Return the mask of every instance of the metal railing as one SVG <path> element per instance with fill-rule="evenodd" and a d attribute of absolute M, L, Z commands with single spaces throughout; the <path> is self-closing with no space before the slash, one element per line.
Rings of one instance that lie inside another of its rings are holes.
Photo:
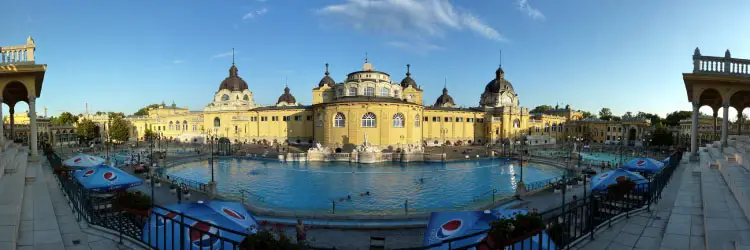
<path fill-rule="evenodd" d="M 526 185 L 526 191 L 528 192 L 543 189 L 547 187 L 551 186 L 555 184 L 562 179 L 558 175 L 558 177 L 554 177 L 547 179 L 534 182 L 527 184 Z"/>
<path fill-rule="evenodd" d="M 543 230 L 538 232 L 533 232 L 531 236 L 518 242 L 514 242 L 499 249 L 528 249 L 537 248 L 542 249 L 543 245 L 549 246 L 553 244 L 558 249 L 569 249 L 586 237 L 595 238 L 593 232 L 602 227 L 611 226 L 613 220 L 623 217 L 629 217 L 632 213 L 643 210 L 650 210 L 651 203 L 661 200 L 661 192 L 668 183 L 682 156 L 682 152 L 676 152 L 671 155 L 670 161 L 661 172 L 657 174 L 647 183 L 636 184 L 633 190 L 621 196 L 598 193 L 591 194 L 587 197 L 567 203 L 559 207 L 545 211 L 540 214 L 545 226 Z M 433 244 L 419 247 L 402 249 L 419 250 L 437 248 L 446 249 L 471 249 L 480 247 L 489 243 L 482 241 L 466 245 L 455 245 L 459 241 L 489 233 L 489 229 L 467 235 L 456 237 Z"/>
<path fill-rule="evenodd" d="M 222 249 L 241 250 L 241 242 L 233 239 L 243 239 L 255 228 L 250 228 L 242 232 L 223 227 L 162 206 L 156 205 L 144 211 L 122 207 L 115 198 L 86 190 L 71 177 L 72 171 L 55 172 L 55 178 L 73 210 L 77 221 L 85 220 L 88 224 L 106 229 L 114 232 L 114 236 L 119 238 L 120 243 L 125 239 L 140 243 L 145 247 L 156 249 Z M 56 153 L 48 153 L 46 156 L 52 167 L 58 167 L 62 165 L 62 161 Z M 306 246 L 302 249 L 328 249 L 310 246 Z"/>
<path fill-rule="evenodd" d="M 184 185 L 186 186 L 202 192 L 208 192 L 208 185 L 209 184 L 198 181 L 181 177 L 174 176 L 170 175 L 165 175 L 165 179 L 171 184 L 172 183 L 176 184 L 179 186 Z"/>
<path fill-rule="evenodd" d="M 247 190 L 241 189 L 243 190 L 239 190 L 239 191 L 241 195 L 241 199 L 240 201 L 243 205 L 245 202 L 245 197 L 250 198 L 252 198 L 251 197 L 260 202 L 265 202 L 265 197 L 263 196 L 257 195 Z"/>

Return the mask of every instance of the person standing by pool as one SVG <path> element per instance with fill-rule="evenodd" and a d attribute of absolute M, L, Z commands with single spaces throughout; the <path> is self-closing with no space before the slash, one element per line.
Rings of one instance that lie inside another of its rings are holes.
<path fill-rule="evenodd" d="M 306 230 L 304 225 L 301 220 L 302 219 L 298 219 L 297 221 L 296 230 L 297 243 L 304 242 L 306 239 Z"/>

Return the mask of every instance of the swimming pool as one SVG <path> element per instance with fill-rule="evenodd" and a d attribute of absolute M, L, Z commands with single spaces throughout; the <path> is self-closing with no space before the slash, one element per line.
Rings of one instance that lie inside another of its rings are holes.
<path fill-rule="evenodd" d="M 588 163 L 599 165 L 602 162 L 607 162 L 610 164 L 616 164 L 620 162 L 621 157 L 619 153 L 597 152 L 581 152 L 580 154 L 582 157 L 583 162 Z M 570 153 L 570 151 L 562 150 L 539 150 L 534 153 L 544 156 L 551 157 L 567 157 Z M 634 158 L 631 152 L 623 152 L 622 158 L 623 162 L 627 162 Z"/>
<path fill-rule="evenodd" d="M 404 202 L 408 200 L 409 213 L 442 210 L 473 209 L 491 203 L 492 189 L 497 189 L 496 198 L 514 196 L 520 166 L 506 159 L 488 159 L 441 163 L 410 163 L 406 165 L 378 164 L 362 165 L 339 162 L 282 163 L 275 161 L 260 160 L 237 158 L 220 158 L 215 160 L 215 176 L 220 196 L 235 198 L 240 198 L 240 190 L 245 190 L 263 199 L 247 199 L 255 206 L 277 210 L 299 213 L 331 213 L 333 199 L 336 204 L 336 214 L 404 214 Z M 165 174 L 205 182 L 210 181 L 210 168 L 207 160 L 183 164 L 166 170 Z M 561 176 L 563 171 L 554 167 L 536 164 L 524 166 L 524 182 L 528 184 L 533 182 Z M 359 196 L 368 191 L 372 194 L 368 196 Z M 344 198 L 351 196 L 350 200 Z"/>

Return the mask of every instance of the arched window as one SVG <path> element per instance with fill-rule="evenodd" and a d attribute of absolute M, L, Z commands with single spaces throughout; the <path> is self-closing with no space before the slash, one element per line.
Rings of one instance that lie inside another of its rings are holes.
<path fill-rule="evenodd" d="M 345 89 L 341 88 L 340 89 L 339 88 L 337 92 L 338 94 L 336 95 L 340 96 L 344 96 L 344 90 Z"/>
<path fill-rule="evenodd" d="M 357 94 L 357 88 L 355 87 L 350 87 L 348 93 L 349 96 L 356 96 Z"/>
<path fill-rule="evenodd" d="M 520 121 L 519 119 L 515 119 L 513 122 L 513 127 L 516 128 L 520 128 Z"/>
<path fill-rule="evenodd" d="M 544 126 L 544 132 L 546 133 L 550 131 L 549 123 L 546 123 Z"/>
<path fill-rule="evenodd" d="M 319 114 L 318 117 L 317 121 L 316 122 L 317 127 L 323 127 L 323 114 Z"/>
<path fill-rule="evenodd" d="M 244 95 L 243 100 L 245 101 L 249 101 L 249 97 L 246 93 L 246 95 Z"/>
<path fill-rule="evenodd" d="M 420 117 L 419 115 L 415 115 L 414 123 L 414 127 L 420 127 L 420 123 L 421 123 Z"/>
<path fill-rule="evenodd" d="M 394 90 L 394 97 L 398 98 L 399 96 L 399 91 L 398 90 Z"/>
<path fill-rule="evenodd" d="M 371 128 L 376 127 L 376 117 L 373 113 L 369 112 L 362 117 L 362 127 L 367 128 Z"/>
<path fill-rule="evenodd" d="M 183 120 L 182 125 L 183 123 L 183 130 L 188 130 L 188 125 L 186 120 Z"/>
<path fill-rule="evenodd" d="M 173 128 L 173 123 L 171 120 L 169 123 L 169 130 L 172 130 Z"/>
<path fill-rule="evenodd" d="M 552 128 L 552 132 L 557 132 L 557 124 L 555 123 L 553 123 Z"/>
<path fill-rule="evenodd" d="M 180 130 L 181 128 L 181 126 L 180 121 L 175 121 L 175 125 L 174 130 Z"/>
<path fill-rule="evenodd" d="M 536 127 L 536 133 L 539 133 L 540 131 L 540 127 Z"/>
<path fill-rule="evenodd" d="M 340 113 L 337 113 L 334 118 L 334 127 L 345 127 L 345 118 L 344 114 Z"/>
<path fill-rule="evenodd" d="M 389 89 L 384 87 L 382 89 L 381 87 L 380 95 L 383 96 L 389 96 L 390 94 Z"/>
<path fill-rule="evenodd" d="M 365 96 L 375 96 L 375 88 L 373 87 L 366 87 L 364 93 Z"/>
<path fill-rule="evenodd" d="M 222 101 L 228 101 L 230 99 L 229 95 L 225 94 L 222 96 Z"/>
<path fill-rule="evenodd" d="M 398 128 L 403 128 L 404 126 L 404 118 L 403 114 L 399 113 L 396 113 L 393 117 L 393 127 Z"/>
<path fill-rule="evenodd" d="M 214 127 L 220 127 L 220 118 L 216 117 L 214 119 Z"/>

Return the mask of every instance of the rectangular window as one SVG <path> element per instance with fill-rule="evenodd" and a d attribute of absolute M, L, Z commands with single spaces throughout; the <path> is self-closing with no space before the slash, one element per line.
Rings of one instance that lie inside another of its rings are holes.
<path fill-rule="evenodd" d="M 423 116 L 423 121 L 427 122 L 428 121 L 430 120 L 428 118 L 430 117 L 425 116 L 424 118 Z"/>
<path fill-rule="evenodd" d="M 273 116 L 272 119 L 272 121 L 279 121 L 279 120 L 278 116 Z"/>
<path fill-rule="evenodd" d="M 433 117 L 432 120 L 432 122 L 440 122 L 440 117 Z"/>
<path fill-rule="evenodd" d="M 268 121 L 268 117 L 266 116 L 262 116 L 261 119 L 261 121 L 266 122 L 264 121 Z"/>
<path fill-rule="evenodd" d="M 366 87 L 365 90 L 364 95 L 367 96 L 375 96 L 375 88 L 373 87 Z"/>
<path fill-rule="evenodd" d="M 474 118 L 467 118 L 467 122 L 471 123 L 472 122 L 474 121 Z"/>
<path fill-rule="evenodd" d="M 300 115 L 296 115 L 294 120 L 297 121 L 301 121 L 302 120 L 302 116 Z"/>
<path fill-rule="evenodd" d="M 312 119 L 312 116 L 308 116 L 310 115 L 306 116 L 306 120 L 309 121 L 313 120 Z"/>
<path fill-rule="evenodd" d="M 283 121 L 289 121 L 288 117 L 289 118 L 288 116 L 284 116 L 282 117 Z"/>

